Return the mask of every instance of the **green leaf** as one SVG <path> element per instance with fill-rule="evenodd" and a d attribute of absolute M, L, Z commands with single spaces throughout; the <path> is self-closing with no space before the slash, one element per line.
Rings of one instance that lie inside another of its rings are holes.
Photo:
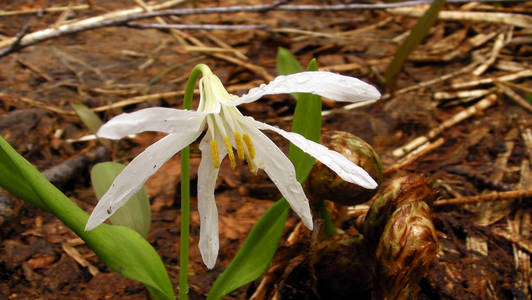
<path fill-rule="evenodd" d="M 80 103 L 72 103 L 71 105 L 76 113 L 91 133 L 96 133 L 101 125 L 103 124 L 103 122 L 98 116 L 98 115 L 86 106 Z"/>
<path fill-rule="evenodd" d="M 260 277 L 268 267 L 279 245 L 290 206 L 283 197 L 266 212 L 254 226 L 232 262 L 218 278 L 211 289 L 207 299 L 220 299 L 232 291 Z M 293 122 L 292 131 L 297 132 L 314 141 L 319 141 L 321 132 L 321 97 L 304 94 L 294 94 L 297 101 Z M 315 160 L 291 144 L 288 156 L 294 164 L 298 181 L 303 182 L 312 168 Z M 277 57 L 278 70 L 280 74 L 290 74 L 287 72 L 298 72 L 302 70 L 296 59 L 285 49 L 280 48 Z M 306 70 L 312 71 L 317 70 L 317 62 L 313 59 Z"/>
<path fill-rule="evenodd" d="M 151 223 L 151 211 L 149 199 L 145 190 L 144 187 L 128 200 L 126 204 L 116 211 L 109 219 L 112 224 L 126 226 L 136 231 L 144 237 L 146 237 L 149 231 Z M 125 165 L 113 162 L 103 162 L 95 165 L 91 171 L 91 180 L 94 192 L 99 200 L 110 187 L 115 178 L 125 167 Z"/>
<path fill-rule="evenodd" d="M 102 124 L 103 126 L 103 122 L 96 113 L 83 104 L 79 103 L 72 103 L 71 105 L 78 116 L 92 134 L 96 134 L 96 133 Z M 100 143 L 107 148 L 109 148 L 111 144 L 108 140 L 99 139 Z"/>
<path fill-rule="evenodd" d="M 25 179 L 17 170 L 17 168 L 13 161 L 10 159 L 6 152 L 0 150 L 0 186 L 4 188 L 8 191 L 15 196 L 28 202 L 44 210 L 49 211 L 48 207 L 46 205 L 34 191 L 31 186 L 27 183 Z"/>
<path fill-rule="evenodd" d="M 305 93 L 299 93 L 294 96 L 297 102 L 292 123 L 292 132 L 296 132 L 304 136 L 308 139 L 316 142 L 320 142 L 321 132 L 321 118 L 322 104 L 321 97 L 316 95 Z M 294 145 L 290 143 L 288 156 L 295 166 L 297 177 L 300 182 L 304 182 L 311 170 L 315 162 L 315 159 L 298 148 Z M 316 59 L 312 59 L 307 68 L 308 71 L 314 71 L 318 70 Z"/>
<path fill-rule="evenodd" d="M 245 284 L 254 280 L 260 276 L 273 258 L 283 232 L 284 226 L 288 215 L 289 207 L 288 203 L 283 198 L 270 208 L 254 226 L 240 249 L 231 263 L 215 282 L 208 295 L 207 299 L 220 299 L 229 293 Z"/>
<path fill-rule="evenodd" d="M 296 59 L 287 49 L 280 47 L 278 50 L 276 59 L 277 69 L 279 75 L 285 75 L 302 72 L 303 68 Z"/>
<path fill-rule="evenodd" d="M 321 135 L 321 116 L 322 104 L 321 97 L 316 95 L 305 93 L 295 93 L 291 95 L 296 99 L 296 105 L 292 125 L 292 132 L 296 132 L 301 134 L 312 141 L 319 142 Z M 304 182 L 316 160 L 292 144 L 290 144 L 288 157 L 291 159 L 296 169 L 297 177 L 300 182 Z M 286 75 L 304 71 L 297 60 L 287 49 L 279 48 L 277 55 L 277 67 L 279 74 Z M 318 71 L 316 59 L 312 59 L 307 67 L 307 71 Z"/>
<path fill-rule="evenodd" d="M 439 12 L 443 7 L 446 1 L 444 0 L 434 0 L 429 8 L 419 20 L 403 43 L 397 51 L 392 61 L 388 66 L 385 72 L 386 84 L 389 91 L 392 93 L 396 86 L 399 74 L 403 67 L 404 63 L 411 52 L 418 46 L 429 31 L 437 19 Z"/>
<path fill-rule="evenodd" d="M 144 283 L 152 295 L 154 299 L 175 299 L 173 288 L 163 263 L 155 250 L 141 235 L 127 227 L 103 224 L 88 232 L 83 229 L 88 219 L 88 215 L 53 185 L 36 169 L 13 149 L 4 139 L 0 136 L 0 174 L 2 174 L 0 181 L 1 186 L 13 194 L 27 201 L 45 209 L 56 216 L 77 235 L 84 240 L 87 244 L 109 268 L 128 278 Z M 10 176 L 7 181 L 3 175 Z"/>

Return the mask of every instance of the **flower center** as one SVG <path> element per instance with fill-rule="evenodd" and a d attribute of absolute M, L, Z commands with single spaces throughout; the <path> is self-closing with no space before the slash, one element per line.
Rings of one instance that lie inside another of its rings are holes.
<path fill-rule="evenodd" d="M 241 160 L 245 160 L 248 164 L 250 168 L 253 173 L 257 173 L 257 168 L 253 161 L 255 157 L 255 149 L 252 141 L 248 134 L 243 134 L 243 135 L 239 132 L 234 132 L 233 137 L 235 142 L 235 146 L 237 153 L 237 158 Z M 221 164 L 219 152 L 218 147 L 218 143 L 216 139 L 212 139 L 210 142 L 210 148 L 212 159 L 213 164 L 215 168 L 219 168 Z M 230 165 L 233 170 L 236 166 L 236 160 L 230 138 L 227 135 L 223 137 L 224 145 L 227 151 L 230 161 Z"/>
<path fill-rule="evenodd" d="M 230 161 L 230 165 L 232 169 L 236 169 L 236 159 L 245 160 L 253 173 L 257 173 L 258 169 L 254 161 L 256 154 L 254 145 L 250 136 L 242 130 L 242 127 L 239 123 L 239 119 L 243 117 L 235 107 L 222 105 L 221 109 L 219 114 L 212 114 L 207 117 L 208 129 L 211 138 L 210 143 L 210 148 L 213 166 L 218 169 L 221 165 L 218 144 L 223 141 L 223 146 L 226 150 Z M 233 150 L 234 147 L 236 150 L 236 156 Z"/>
<path fill-rule="evenodd" d="M 220 109 L 220 105 L 225 103 L 229 103 L 235 101 L 238 97 L 227 92 L 220 80 L 217 76 L 211 73 L 203 76 L 200 80 L 200 101 L 198 111 L 217 113 Z"/>

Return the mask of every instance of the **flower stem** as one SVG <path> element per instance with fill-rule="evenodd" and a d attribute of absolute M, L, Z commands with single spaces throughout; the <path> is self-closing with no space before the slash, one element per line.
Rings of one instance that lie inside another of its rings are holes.
<path fill-rule="evenodd" d="M 324 237 L 327 237 L 336 234 L 337 232 L 336 228 L 333 223 L 331 218 L 330 213 L 326 205 L 323 205 L 321 209 L 322 209 L 321 213 L 324 220 L 324 229 L 323 233 Z"/>
<path fill-rule="evenodd" d="M 189 250 L 190 217 L 190 180 L 189 167 L 190 149 L 187 145 L 181 152 L 181 210 L 180 261 L 179 284 L 179 299 L 182 300 L 188 299 L 188 272 Z M 193 69 L 189 78 L 188 79 L 185 92 L 183 105 L 184 109 L 191 109 L 192 105 L 192 100 L 194 92 L 195 84 L 201 73 L 211 72 L 206 65 L 198 64 Z"/>

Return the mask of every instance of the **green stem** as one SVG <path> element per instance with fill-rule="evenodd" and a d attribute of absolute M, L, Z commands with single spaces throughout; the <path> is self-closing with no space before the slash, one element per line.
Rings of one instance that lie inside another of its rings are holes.
<path fill-rule="evenodd" d="M 323 233 L 324 237 L 327 237 L 336 234 L 337 232 L 336 228 L 333 223 L 331 218 L 330 213 L 325 204 L 326 203 L 322 203 L 324 204 L 321 208 L 321 213 L 322 217 L 324 220 L 324 228 Z"/>
<path fill-rule="evenodd" d="M 179 299 L 182 300 L 188 299 L 188 272 L 189 250 L 190 217 L 190 184 L 189 165 L 190 149 L 188 146 L 181 151 L 181 213 L 180 258 L 179 287 Z M 198 64 L 193 69 L 187 83 L 184 97 L 183 108 L 189 110 L 192 106 L 192 100 L 194 92 L 195 84 L 201 73 L 207 74 L 211 72 L 207 66 L 203 64 Z"/>

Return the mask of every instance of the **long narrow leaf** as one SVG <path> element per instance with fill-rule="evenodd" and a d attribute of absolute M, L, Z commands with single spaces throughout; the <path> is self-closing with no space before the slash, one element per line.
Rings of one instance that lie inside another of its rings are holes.
<path fill-rule="evenodd" d="M 216 281 L 210 291 L 207 299 L 219 299 L 234 290 L 260 277 L 268 267 L 279 245 L 290 206 L 283 197 L 266 212 L 254 226 L 232 262 Z M 305 94 L 293 94 L 297 101 L 294 117 L 292 130 L 299 133 L 312 140 L 319 140 L 321 131 L 321 97 L 317 96 L 309 97 Z M 307 177 L 315 160 L 291 144 L 289 152 L 289 157 L 295 166 L 297 178 L 301 183 Z M 277 58 L 278 70 L 280 74 L 287 74 L 302 71 L 301 67 L 295 58 L 285 49 L 280 49 Z M 317 65 L 314 59 L 306 70 L 310 71 L 317 70 Z"/>
<path fill-rule="evenodd" d="M 86 242 L 89 247 L 94 251 L 103 262 L 113 270 L 126 277 L 144 283 L 155 299 L 175 299 L 172 286 L 163 263 L 157 253 L 145 239 L 136 232 L 126 227 L 103 224 L 94 230 L 87 232 L 83 229 L 88 219 L 88 215 L 53 185 L 36 169 L 13 149 L 4 139 L 0 137 L 0 174 L 2 174 L 0 182 L 1 186 L 13 194 L 27 201 L 45 209 L 56 216 Z M 11 178 L 6 181 L 4 174 Z"/>
<path fill-rule="evenodd" d="M 143 236 L 146 237 L 149 231 L 151 223 L 151 215 L 149 199 L 143 189 L 134 195 L 109 218 L 112 224 L 126 226 L 138 232 Z M 100 199 L 112 183 L 114 179 L 125 166 L 112 162 L 107 162 L 95 165 L 91 173 L 91 183 L 98 199 Z M 78 116 L 92 134 L 96 134 L 98 130 L 103 124 L 103 122 L 96 113 L 83 104 L 77 103 L 72 103 L 71 105 Z M 98 139 L 108 150 L 111 145 L 110 140 Z"/>
<path fill-rule="evenodd" d="M 151 224 L 151 209 L 149 199 L 144 187 L 143 187 L 128 200 L 127 205 L 125 205 L 116 211 L 109 219 L 112 224 L 126 226 L 136 231 L 144 237 L 146 237 L 149 231 Z M 91 182 L 95 193 L 98 199 L 100 199 L 110 187 L 115 178 L 125 167 L 125 165 L 113 162 L 103 162 L 95 165 L 91 171 Z"/>
<path fill-rule="evenodd" d="M 285 199 L 281 199 L 268 210 L 263 216 L 254 226 L 240 249 L 231 263 L 223 273 L 218 278 L 208 294 L 207 300 L 212 299 L 220 299 L 232 291 L 258 278 L 265 270 L 271 260 L 272 260 L 279 243 L 289 211 L 289 206 Z"/>
<path fill-rule="evenodd" d="M 92 133 L 96 133 L 99 128 L 103 123 L 103 122 L 98 116 L 98 115 L 83 104 L 79 103 L 72 103 L 71 105 L 78 116 L 89 130 Z"/>
<path fill-rule="evenodd" d="M 403 43 L 397 51 L 392 61 L 388 66 L 385 73 L 386 84 L 389 91 L 391 92 L 395 89 L 399 74 L 403 67 L 404 63 L 409 55 L 421 42 L 435 22 L 439 13 L 446 1 L 444 0 L 434 0 L 430 7 L 419 20 Z"/>

